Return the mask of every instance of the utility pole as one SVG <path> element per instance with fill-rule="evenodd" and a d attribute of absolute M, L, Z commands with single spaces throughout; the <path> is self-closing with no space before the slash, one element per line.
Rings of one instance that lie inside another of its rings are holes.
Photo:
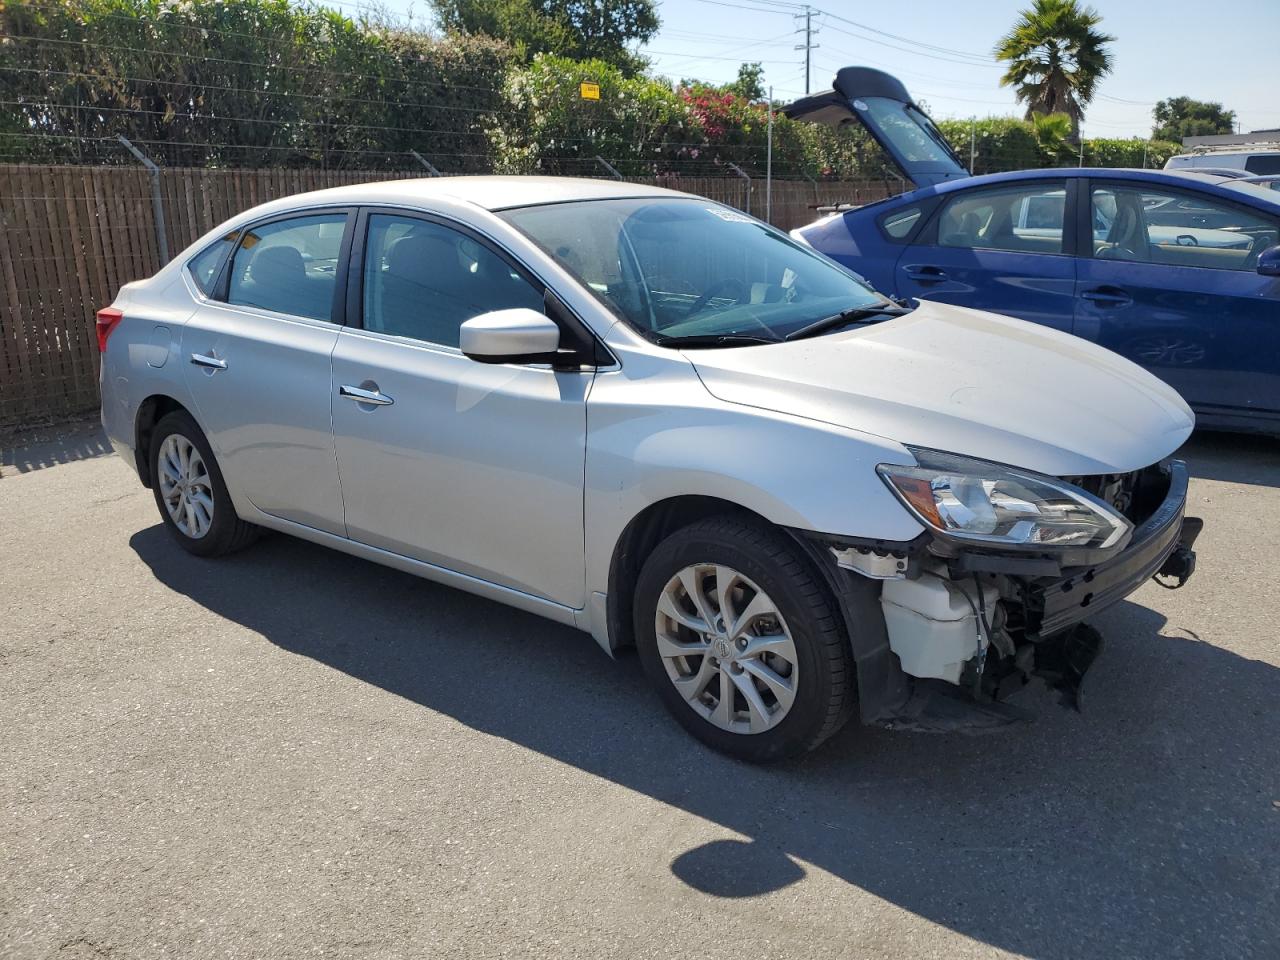
<path fill-rule="evenodd" d="M 803 32 L 805 36 L 805 43 L 794 46 L 794 50 L 805 50 L 805 94 L 809 95 L 810 91 L 811 59 L 811 51 L 820 47 L 812 42 L 812 37 L 815 32 L 812 25 L 813 10 L 807 3 L 804 7 L 804 13 L 795 15 L 796 19 L 804 18 Z"/>
<path fill-rule="evenodd" d="M 773 89 L 771 84 L 768 90 L 767 158 L 766 177 L 766 222 L 772 223 L 772 178 L 773 144 Z"/>

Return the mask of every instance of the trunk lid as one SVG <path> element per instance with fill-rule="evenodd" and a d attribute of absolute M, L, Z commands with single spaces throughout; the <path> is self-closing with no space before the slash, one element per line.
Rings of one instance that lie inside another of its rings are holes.
<path fill-rule="evenodd" d="M 859 123 L 865 128 L 909 180 L 919 187 L 970 176 L 970 172 L 927 115 L 914 103 L 904 85 L 890 74 L 867 67 L 845 67 L 836 74 L 832 90 L 799 99 L 784 109 L 787 118 L 817 123 L 836 128 L 849 123 Z"/>

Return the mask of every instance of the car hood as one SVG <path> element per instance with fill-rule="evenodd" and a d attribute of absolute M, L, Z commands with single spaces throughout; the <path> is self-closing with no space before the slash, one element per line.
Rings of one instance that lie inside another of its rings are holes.
<path fill-rule="evenodd" d="M 1126 472 L 1161 460 L 1182 444 L 1194 426 L 1192 412 L 1172 388 L 1122 357 L 1071 335 L 1001 315 L 923 300 L 909 315 L 828 335 L 775 345 L 685 352 L 708 390 L 718 399 L 829 423 L 914 446 L 922 446 L 995 461 L 1058 476 Z"/>

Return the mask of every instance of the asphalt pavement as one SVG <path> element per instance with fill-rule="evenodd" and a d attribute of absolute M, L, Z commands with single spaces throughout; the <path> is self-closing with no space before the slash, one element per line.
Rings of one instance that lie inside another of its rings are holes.
<path fill-rule="evenodd" d="M 1041 689 L 1020 701 L 1041 714 L 1035 723 L 986 737 L 892 733 L 852 726 L 808 759 L 765 768 L 742 765 L 704 749 L 667 717 L 631 655 L 611 662 L 584 633 L 281 535 L 220 561 L 191 558 L 168 539 L 151 497 L 88 424 L 10 443 L 0 466 L 0 958 L 443 957 L 740 958 L 813 957 L 1268 958 L 1280 957 L 1280 443 L 1218 434 L 1195 438 L 1184 452 L 1194 474 L 1190 512 L 1205 518 L 1197 577 L 1176 593 L 1151 584 L 1095 619 L 1108 644 L 1087 684 L 1084 714 L 1066 711 Z"/>

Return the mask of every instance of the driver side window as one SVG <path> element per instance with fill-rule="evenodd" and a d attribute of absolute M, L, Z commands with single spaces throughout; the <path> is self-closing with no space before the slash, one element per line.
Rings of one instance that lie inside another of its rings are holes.
<path fill-rule="evenodd" d="M 1211 198 L 1177 192 L 1110 186 L 1093 189 L 1091 196 L 1094 258 L 1201 268 L 1250 271 L 1255 268 L 1259 252 L 1280 242 L 1280 225 Z"/>
<path fill-rule="evenodd" d="M 436 222 L 410 217 L 376 214 L 369 217 L 363 276 L 363 328 L 456 348 L 459 344 L 461 323 L 482 313 L 524 306 L 542 312 L 543 295 L 502 257 L 470 236 Z"/>

